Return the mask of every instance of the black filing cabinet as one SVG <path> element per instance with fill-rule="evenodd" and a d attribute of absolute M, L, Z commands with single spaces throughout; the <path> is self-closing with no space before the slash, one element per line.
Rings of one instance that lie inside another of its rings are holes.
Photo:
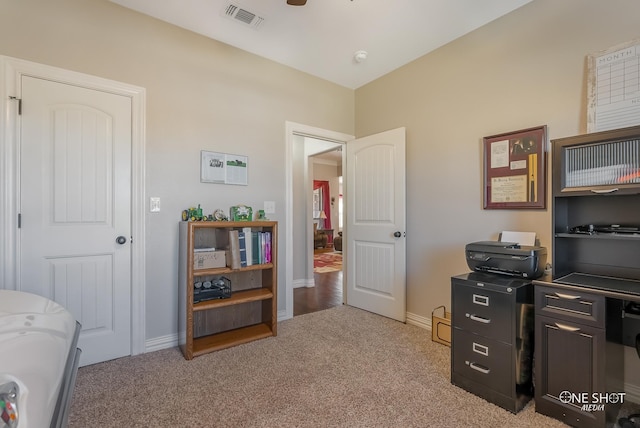
<path fill-rule="evenodd" d="M 451 282 L 452 304 L 452 337 L 451 380 L 453 384 L 479 396 L 507 410 L 517 414 L 533 396 L 532 366 L 534 334 L 533 287 L 531 281 L 502 275 L 472 272 L 452 277 Z"/>

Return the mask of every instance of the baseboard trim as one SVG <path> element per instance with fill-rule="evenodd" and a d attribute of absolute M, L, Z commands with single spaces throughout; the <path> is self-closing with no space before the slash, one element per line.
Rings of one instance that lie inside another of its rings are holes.
<path fill-rule="evenodd" d="M 172 334 L 168 335 L 150 339 L 145 341 L 145 353 L 157 351 L 178 346 L 178 334 Z"/>
<path fill-rule="evenodd" d="M 294 289 L 296 288 L 300 288 L 307 287 L 305 288 L 313 287 L 315 286 L 315 282 L 313 278 L 309 279 L 298 279 L 293 281 L 292 286 Z"/>
<path fill-rule="evenodd" d="M 172 334 L 151 339 L 145 340 L 145 353 L 157 351 L 178 346 L 178 334 Z M 415 314 L 407 312 L 406 315 L 406 323 L 428 330 L 432 330 L 431 318 L 425 317 Z M 631 401 L 640 402 L 640 387 L 629 384 L 625 384 L 625 391 Z M 288 319 L 286 310 L 280 310 L 277 315 L 279 322 Z M 307 280 L 297 280 L 305 283 L 307 285 Z"/>
<path fill-rule="evenodd" d="M 432 330 L 432 322 L 431 318 L 422 316 L 415 314 L 407 312 L 406 315 L 406 323 L 420 327 L 428 330 Z"/>

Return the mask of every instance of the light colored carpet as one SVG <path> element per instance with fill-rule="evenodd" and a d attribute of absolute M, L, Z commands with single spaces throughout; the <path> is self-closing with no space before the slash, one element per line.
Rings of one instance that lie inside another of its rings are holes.
<path fill-rule="evenodd" d="M 450 348 L 431 341 L 430 332 L 415 326 L 407 325 L 351 307 L 342 306 L 301 316 L 279 323 L 277 336 L 209 354 L 186 362 L 177 347 L 80 368 L 69 420 L 69 427 L 413 427 L 565 427 L 562 423 L 536 413 L 532 402 L 522 411 L 515 415 L 450 384 Z"/>

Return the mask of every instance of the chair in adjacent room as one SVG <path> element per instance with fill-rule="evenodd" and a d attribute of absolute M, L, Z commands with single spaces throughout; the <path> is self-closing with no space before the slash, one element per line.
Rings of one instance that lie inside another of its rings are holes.
<path fill-rule="evenodd" d="M 326 248 L 327 246 L 328 241 L 328 237 L 325 231 L 323 230 L 319 230 L 318 228 L 318 224 L 314 222 L 313 226 L 314 234 L 314 249 L 322 248 Z"/>

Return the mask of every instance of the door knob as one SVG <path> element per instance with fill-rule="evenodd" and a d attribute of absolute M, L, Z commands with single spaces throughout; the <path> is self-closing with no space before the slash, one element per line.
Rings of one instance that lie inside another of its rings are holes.
<path fill-rule="evenodd" d="M 400 231 L 397 231 L 394 233 L 394 237 L 398 238 L 402 236 L 401 232 Z"/>
<path fill-rule="evenodd" d="M 122 236 L 118 236 L 116 239 L 116 242 L 121 245 L 125 244 L 127 240 L 126 237 Z"/>

